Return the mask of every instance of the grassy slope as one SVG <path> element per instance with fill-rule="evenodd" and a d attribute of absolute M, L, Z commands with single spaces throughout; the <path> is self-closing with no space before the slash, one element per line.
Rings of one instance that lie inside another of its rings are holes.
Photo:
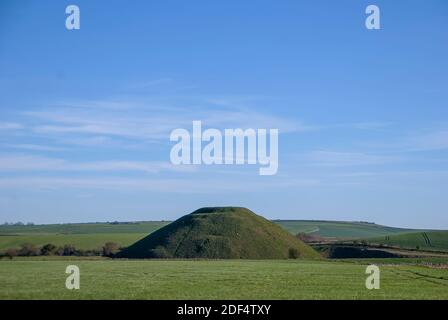
<path fill-rule="evenodd" d="M 383 244 L 396 247 L 400 247 L 406 249 L 416 249 L 417 245 L 421 250 L 448 251 L 448 231 L 433 231 L 431 232 L 421 232 L 391 235 L 387 237 L 382 237 L 370 238 L 366 240 L 370 243 L 377 244 Z"/>
<path fill-rule="evenodd" d="M 281 221 L 274 221 L 293 234 L 302 233 L 310 233 L 319 235 L 323 237 L 346 238 L 357 238 L 376 237 L 385 235 L 416 231 L 411 229 L 407 229 L 390 227 L 369 223 L 351 222 L 323 221 L 284 220 L 283 220 Z"/>
<path fill-rule="evenodd" d="M 418 266 L 381 266 L 381 290 L 366 290 L 365 285 L 365 265 L 354 263 L 294 260 L 251 261 L 247 260 L 205 261 L 168 261 L 154 260 L 150 261 L 102 260 L 98 261 L 78 260 L 34 261 L 30 259 L 9 261 L 4 259 L 0 261 L 0 299 L 448 299 L 448 280 L 446 270 L 434 269 Z M 66 276 L 65 269 L 68 264 L 74 264 L 80 267 L 81 275 L 81 290 L 68 290 L 64 287 Z"/>
<path fill-rule="evenodd" d="M 189 258 L 226 258 L 259 259 L 277 259 L 288 258 L 288 250 L 294 247 L 301 258 L 316 258 L 320 257 L 315 251 L 282 228 L 245 208 L 224 207 L 226 208 L 203 208 L 183 217 L 168 225 L 156 231 L 152 234 L 136 243 L 123 252 L 123 257 L 142 258 L 160 257 Z"/>

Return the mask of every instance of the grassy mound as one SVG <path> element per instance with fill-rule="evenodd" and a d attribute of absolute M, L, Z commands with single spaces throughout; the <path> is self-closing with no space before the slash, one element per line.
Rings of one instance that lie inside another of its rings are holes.
<path fill-rule="evenodd" d="M 120 252 L 119 257 L 130 258 L 197 258 L 220 259 L 274 259 L 297 258 L 319 258 L 318 253 L 282 228 L 247 209 L 234 207 L 215 207 L 211 208 L 203 208 L 183 217 L 160 229 Z"/>

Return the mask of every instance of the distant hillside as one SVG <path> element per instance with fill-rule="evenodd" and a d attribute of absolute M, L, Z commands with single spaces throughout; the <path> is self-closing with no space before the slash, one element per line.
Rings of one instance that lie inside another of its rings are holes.
<path fill-rule="evenodd" d="M 3 234 L 81 234 L 114 233 L 146 233 L 154 231 L 170 223 L 170 221 L 167 222 L 163 221 L 146 221 L 142 222 L 129 222 L 123 223 L 112 222 L 108 223 L 104 222 L 98 223 L 78 223 L 56 224 L 30 225 L 31 226 L 0 225 L 0 235 Z"/>
<path fill-rule="evenodd" d="M 228 259 L 282 259 L 290 257 L 299 258 L 319 258 L 318 253 L 298 239 L 277 225 L 245 208 L 229 207 L 215 207 L 211 208 L 203 208 L 191 213 L 156 231 L 122 251 L 118 257 L 133 258 L 195 258 Z"/>
<path fill-rule="evenodd" d="M 448 252 L 448 231 L 431 231 L 427 232 L 420 232 L 401 234 L 385 236 L 381 237 L 371 238 L 366 239 L 367 242 L 371 244 L 380 244 L 406 249 L 415 249 L 431 251 L 441 251 Z"/>
<path fill-rule="evenodd" d="M 341 239 L 379 237 L 385 235 L 387 235 L 414 232 L 419 230 L 389 227 L 372 223 L 360 222 L 327 221 L 295 220 L 276 220 L 275 222 L 293 234 L 304 233 L 314 234 L 323 237 L 337 238 Z"/>

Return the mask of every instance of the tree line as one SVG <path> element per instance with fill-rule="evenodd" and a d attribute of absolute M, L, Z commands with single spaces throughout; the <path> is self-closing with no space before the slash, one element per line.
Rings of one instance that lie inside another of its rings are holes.
<path fill-rule="evenodd" d="M 106 242 L 102 247 L 98 249 L 84 250 L 76 248 L 74 245 L 68 244 L 61 246 L 57 246 L 53 244 L 49 243 L 44 245 L 40 247 L 30 243 L 25 243 L 20 246 L 20 248 L 13 248 L 7 249 L 4 253 L 0 254 L 0 257 L 6 257 L 12 259 L 17 256 L 29 257 L 32 256 L 96 256 L 113 257 L 122 249 L 117 243 L 113 242 Z"/>

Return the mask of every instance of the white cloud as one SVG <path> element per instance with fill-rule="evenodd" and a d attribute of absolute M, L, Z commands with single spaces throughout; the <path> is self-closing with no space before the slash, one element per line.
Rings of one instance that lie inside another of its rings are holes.
<path fill-rule="evenodd" d="M 258 190 L 298 187 L 308 187 L 317 185 L 319 183 L 314 180 L 281 180 L 269 181 L 264 179 L 260 181 L 256 179 L 250 181 L 246 180 L 237 184 L 231 179 L 226 180 L 220 179 L 147 179 L 115 178 L 61 178 L 39 177 L 16 177 L 12 178 L 0 178 L 0 189 L 27 189 L 40 190 L 68 188 L 85 190 L 88 189 L 111 190 L 130 191 L 145 191 L 162 192 L 191 194 L 198 193 L 203 193 L 207 194 L 212 193 L 233 192 L 237 191 L 244 192 L 252 192 Z"/>
<path fill-rule="evenodd" d="M 134 83 L 128 86 L 127 88 L 132 90 L 133 89 L 139 90 L 146 89 L 165 84 L 171 83 L 174 80 L 170 78 L 161 78 L 159 79 L 152 80 L 139 82 L 138 83 Z"/>
<path fill-rule="evenodd" d="M 83 102 L 61 103 L 54 107 L 21 113 L 26 119 L 31 131 L 26 132 L 32 136 L 39 135 L 62 143 L 87 146 L 122 146 L 129 145 L 168 142 L 168 138 L 171 131 L 178 128 L 191 128 L 192 121 L 197 120 L 202 121 L 204 127 L 221 129 L 228 128 L 271 128 L 278 129 L 281 134 L 293 132 L 308 132 L 329 129 L 347 128 L 367 130 L 385 127 L 391 123 L 377 121 L 342 124 L 313 125 L 304 123 L 299 120 L 277 115 L 246 106 L 247 101 L 254 98 L 241 98 L 237 99 L 204 97 L 186 97 L 182 108 L 171 105 L 164 105 L 154 101 L 146 102 L 138 99 L 92 100 Z M 154 83 L 165 82 L 171 79 L 157 79 Z"/>
<path fill-rule="evenodd" d="M 131 113 L 126 110 L 98 108 L 97 109 L 65 108 L 54 110 L 26 112 L 25 115 L 31 118 L 35 124 L 32 129 L 34 133 L 50 137 L 83 139 L 95 136 L 126 139 L 143 140 L 147 142 L 168 141 L 169 135 L 172 130 L 179 128 L 191 128 L 193 120 L 201 120 L 204 126 L 221 129 L 226 128 L 274 128 L 279 129 L 280 133 L 311 130 L 315 128 L 293 120 L 252 110 L 232 109 L 227 108 L 221 109 L 216 108 L 200 107 L 162 109 L 158 107 L 153 108 L 150 106 L 145 108 L 141 108 Z"/>
<path fill-rule="evenodd" d="M 83 162 L 72 162 L 61 159 L 24 155 L 0 155 L 0 171 L 55 171 L 78 172 L 86 171 L 84 172 L 127 171 L 138 171 L 148 173 L 157 173 L 163 171 L 172 171 L 179 172 L 183 171 L 190 172 L 196 170 L 196 166 L 176 166 L 166 162 L 157 162 L 121 161 L 105 161 Z"/>
<path fill-rule="evenodd" d="M 343 166 L 358 166 L 373 165 L 377 165 L 399 161 L 401 159 L 398 157 L 387 156 L 379 155 L 375 155 L 366 153 L 354 152 L 346 152 L 324 151 L 313 151 L 305 156 L 305 160 L 311 163 L 311 165 L 320 166 L 336 167 Z"/>
<path fill-rule="evenodd" d="M 438 150 L 448 149 L 448 130 L 440 130 L 414 137 L 409 143 L 409 148 L 413 150 L 419 151 L 423 151 Z"/>
<path fill-rule="evenodd" d="M 392 124 L 391 122 L 377 121 L 370 121 L 366 122 L 360 122 L 352 124 L 351 126 L 356 129 L 365 130 L 373 130 L 380 129 L 391 126 Z"/>
<path fill-rule="evenodd" d="M 16 123 L 4 122 L 0 122 L 0 130 L 16 130 L 25 128 L 23 126 L 23 125 Z"/>
<path fill-rule="evenodd" d="M 0 171 L 23 171 L 46 170 L 56 170 L 65 164 L 65 161 L 60 159 L 54 159 L 50 158 L 33 156 L 19 155 L 0 155 Z"/>
<path fill-rule="evenodd" d="M 5 146 L 11 148 L 27 150 L 34 151 L 61 151 L 66 150 L 65 148 L 49 146 L 44 145 L 24 144 L 9 144 Z"/>

